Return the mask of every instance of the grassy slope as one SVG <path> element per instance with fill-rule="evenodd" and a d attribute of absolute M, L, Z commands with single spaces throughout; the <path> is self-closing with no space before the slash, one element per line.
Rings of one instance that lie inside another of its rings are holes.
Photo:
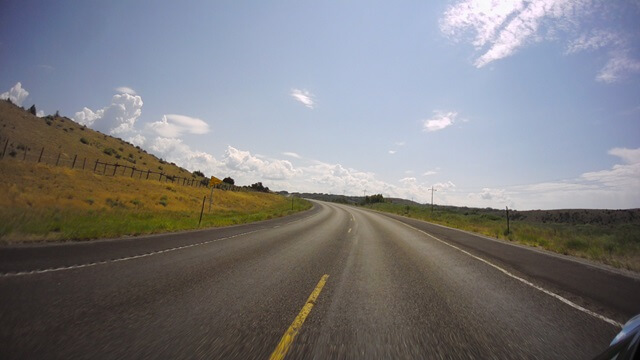
<path fill-rule="evenodd" d="M 474 213 L 473 209 L 439 209 L 431 213 L 429 206 L 410 206 L 386 203 L 380 203 L 367 206 L 373 209 L 398 214 L 477 233 L 491 237 L 542 248 L 559 253 L 586 258 L 614 266 L 640 272 L 640 217 L 636 216 L 637 210 L 627 210 L 612 214 L 610 218 L 618 217 L 620 221 L 609 223 L 577 223 L 541 222 L 540 216 L 529 214 L 511 222 L 511 232 L 506 235 L 506 221 L 504 217 L 494 214 L 479 212 Z"/>
<path fill-rule="evenodd" d="M 104 153 L 102 149 L 111 148 L 136 161 L 135 167 L 200 180 L 188 171 L 167 163 L 125 142 L 83 127 L 65 118 L 48 119 L 36 117 L 4 101 L 0 101 L 0 145 L 4 146 L 7 137 L 10 142 L 7 153 L 13 149 L 18 154 L 0 159 L 0 189 L 4 194 L 0 199 L 0 242 L 82 239 L 153 233 L 197 228 L 203 196 L 209 196 L 210 189 L 184 186 L 156 180 L 142 180 L 125 176 L 107 176 L 92 173 L 92 166 L 86 170 L 70 169 L 71 162 L 57 166 L 36 162 L 42 146 L 56 150 L 55 156 L 47 162 L 56 161 L 58 151 L 71 160 L 76 153 L 79 158 L 99 159 L 110 162 L 122 161 Z M 278 195 L 253 192 L 238 192 L 215 190 L 212 211 L 208 213 L 208 199 L 201 227 L 232 225 L 292 214 L 290 199 Z M 296 198 L 295 211 L 310 208 L 310 203 Z M 26 161 L 22 161 L 25 147 L 31 148 Z M 83 137 L 89 144 L 81 142 Z M 134 163 L 125 161 L 130 167 Z"/>
<path fill-rule="evenodd" d="M 87 158 L 87 169 L 92 169 L 95 161 L 124 164 L 139 169 L 160 172 L 173 176 L 202 179 L 173 164 L 167 163 L 142 149 L 138 148 L 123 140 L 103 134 L 80 125 L 65 117 L 52 117 L 38 118 L 20 108 L 5 101 L 0 101 L 0 146 L 4 147 L 8 138 L 7 154 L 15 153 L 14 159 L 23 159 L 26 147 L 26 160 L 36 163 L 44 146 L 42 162 L 55 165 L 60 154 L 59 165 L 71 167 L 74 156 L 78 156 L 76 166 L 81 166 L 83 159 Z M 108 149 L 113 149 L 112 155 L 104 152 Z"/>

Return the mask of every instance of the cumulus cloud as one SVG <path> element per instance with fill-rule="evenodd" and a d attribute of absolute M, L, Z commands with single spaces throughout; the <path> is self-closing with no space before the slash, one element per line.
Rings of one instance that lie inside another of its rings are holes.
<path fill-rule="evenodd" d="M 36 115 L 38 117 L 44 117 L 45 115 L 44 111 L 42 110 L 37 110 Z"/>
<path fill-rule="evenodd" d="M 423 120 L 423 130 L 430 132 L 441 130 L 453 124 L 457 116 L 457 112 L 447 112 L 435 111 L 433 117 L 429 119 Z"/>
<path fill-rule="evenodd" d="M 122 86 L 115 89 L 118 93 L 122 93 L 131 95 L 135 95 L 137 94 L 136 91 L 131 88 L 126 86 Z"/>
<path fill-rule="evenodd" d="M 293 89 L 290 94 L 293 98 L 307 107 L 311 109 L 313 109 L 315 105 L 314 99 L 314 95 L 308 91 L 307 90 Z"/>
<path fill-rule="evenodd" d="M 21 82 L 18 82 L 6 92 L 0 94 L 0 99 L 5 100 L 10 100 L 14 104 L 18 106 L 22 106 L 24 100 L 28 97 L 29 93 L 26 89 L 22 88 Z"/>
<path fill-rule="evenodd" d="M 142 146 L 145 144 L 146 140 L 145 136 L 144 136 L 140 134 L 135 134 L 137 135 L 128 138 L 127 141 L 137 146 Z"/>
<path fill-rule="evenodd" d="M 134 132 L 134 126 L 141 114 L 143 102 L 140 96 L 125 94 L 118 94 L 113 96 L 112 101 L 110 105 L 94 112 L 94 111 L 86 107 L 74 115 L 74 120 L 79 123 L 90 127 L 96 130 L 115 135 L 124 134 Z"/>
<path fill-rule="evenodd" d="M 150 150 L 156 155 L 182 166 L 191 171 L 198 170 L 204 171 L 205 173 L 220 177 L 227 173 L 224 164 L 218 160 L 211 154 L 193 149 L 180 139 L 158 137 L 150 142 Z"/>
<path fill-rule="evenodd" d="M 294 152 L 283 152 L 282 154 L 286 156 L 292 157 L 297 159 L 301 159 L 302 157 L 298 154 Z"/>
<path fill-rule="evenodd" d="M 289 160 L 264 160 L 253 155 L 248 151 L 239 150 L 231 146 L 228 146 L 223 159 L 224 164 L 229 168 L 233 170 L 259 174 L 267 179 L 276 180 L 285 180 L 302 173 L 299 169 L 295 169 Z"/>
<path fill-rule="evenodd" d="M 492 203 L 510 204 L 511 200 L 506 194 L 506 189 L 500 189 L 484 188 L 478 193 L 472 193 L 468 195 L 471 198 L 478 197 L 483 200 L 487 200 L 492 201 Z"/>
<path fill-rule="evenodd" d="M 182 136 L 184 134 L 205 134 L 209 132 L 209 125 L 201 119 L 191 117 L 183 115 L 173 114 L 168 114 L 163 116 L 163 120 L 148 124 L 148 128 L 155 132 L 162 137 L 171 137 L 173 138 Z"/>

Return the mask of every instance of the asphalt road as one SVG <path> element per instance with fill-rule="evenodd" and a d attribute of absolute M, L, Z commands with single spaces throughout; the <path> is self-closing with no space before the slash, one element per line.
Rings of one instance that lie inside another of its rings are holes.
<path fill-rule="evenodd" d="M 640 311 L 640 281 L 635 277 L 580 262 L 405 218 L 389 216 L 346 206 L 317 202 L 312 210 L 286 218 L 235 227 L 87 243 L 0 248 L 0 357 L 4 359 L 31 358 L 87 358 L 96 359 L 147 358 L 268 359 L 324 275 L 329 276 L 288 350 L 287 358 L 486 358 L 589 359 L 604 349 L 619 329 L 610 322 L 622 322 Z"/>

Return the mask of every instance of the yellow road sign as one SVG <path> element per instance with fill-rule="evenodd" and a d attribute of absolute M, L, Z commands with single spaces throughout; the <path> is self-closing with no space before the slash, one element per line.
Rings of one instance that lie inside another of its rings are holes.
<path fill-rule="evenodd" d="M 212 175 L 209 183 L 209 186 L 213 186 L 217 184 L 222 183 L 222 180 L 219 179 L 213 176 Z"/>

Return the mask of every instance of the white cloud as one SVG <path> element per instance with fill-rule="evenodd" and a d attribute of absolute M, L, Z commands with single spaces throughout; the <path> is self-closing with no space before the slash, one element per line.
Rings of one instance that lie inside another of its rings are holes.
<path fill-rule="evenodd" d="M 446 10 L 440 22 L 440 29 L 446 35 L 455 40 L 461 40 L 465 34 L 473 34 L 471 42 L 480 54 L 474 61 L 474 65 L 480 68 L 492 62 L 512 55 L 529 44 L 546 40 L 557 41 L 560 33 L 567 34 L 568 44 L 564 54 L 571 54 L 608 47 L 611 51 L 607 63 L 595 78 L 599 81 L 610 83 L 620 80 L 624 76 L 640 72 L 640 60 L 629 56 L 632 47 L 637 48 L 637 34 L 620 32 L 602 28 L 593 28 L 593 21 L 586 20 L 587 16 L 601 18 L 611 12 L 624 12 L 626 7 L 614 2 L 599 2 L 591 0 L 463 0 L 457 2 Z"/>
<path fill-rule="evenodd" d="M 135 134 L 137 135 L 128 138 L 127 141 L 137 146 L 142 146 L 145 144 L 146 140 L 146 139 L 143 135 L 139 134 Z"/>
<path fill-rule="evenodd" d="M 596 77 L 596 80 L 607 83 L 613 83 L 630 74 L 636 73 L 640 73 L 640 60 L 630 57 L 627 51 L 614 51 L 606 64 Z"/>
<path fill-rule="evenodd" d="M 498 189 L 484 188 L 478 193 L 472 193 L 468 195 L 471 198 L 479 198 L 482 200 L 486 200 L 490 201 L 494 204 L 498 203 L 503 204 L 511 204 L 511 200 L 506 194 L 506 189 Z"/>
<path fill-rule="evenodd" d="M 37 110 L 36 115 L 38 117 L 44 117 L 45 115 L 44 111 L 42 110 Z"/>
<path fill-rule="evenodd" d="M 123 86 L 115 89 L 113 89 L 119 93 L 122 93 L 131 95 L 135 95 L 137 94 L 136 91 L 129 87 Z"/>
<path fill-rule="evenodd" d="M 301 159 L 302 157 L 298 154 L 294 152 L 283 152 L 282 154 L 286 156 L 292 157 L 297 159 Z"/>
<path fill-rule="evenodd" d="M 402 141 L 398 142 L 396 142 L 395 145 L 399 147 L 401 147 L 405 145 L 406 143 Z"/>
<path fill-rule="evenodd" d="M 445 112 L 435 111 L 433 117 L 429 119 L 423 121 L 423 130 L 431 132 L 441 130 L 453 124 L 457 116 L 457 112 Z"/>
<path fill-rule="evenodd" d="M 578 17 L 588 12 L 591 0 L 507 0 L 503 1 L 487 0 L 463 0 L 448 8 L 440 22 L 440 27 L 442 32 L 455 38 L 468 31 L 476 34 L 472 42 L 476 49 L 484 51 L 482 55 L 474 61 L 474 65 L 480 68 L 491 62 L 511 55 L 526 44 L 544 39 L 544 34 L 540 34 L 543 25 L 547 25 L 548 32 L 552 38 L 556 28 L 564 28 Z"/>
<path fill-rule="evenodd" d="M 22 106 L 24 100 L 28 97 L 29 93 L 26 89 L 22 88 L 21 82 L 18 82 L 6 92 L 0 94 L 0 99 L 5 100 L 9 99 L 12 103 L 18 106 Z"/>
<path fill-rule="evenodd" d="M 392 155 L 395 154 L 396 154 L 397 151 L 395 150 L 389 150 L 388 153 Z"/>
<path fill-rule="evenodd" d="M 238 171 L 258 174 L 266 179 L 277 180 L 282 180 L 289 179 L 294 176 L 301 174 L 300 170 L 294 168 L 292 164 L 286 160 L 264 160 L 252 155 L 249 151 L 245 151 L 239 150 L 231 146 L 228 146 L 223 159 L 224 164 L 230 169 Z"/>
<path fill-rule="evenodd" d="M 108 133 L 114 135 L 124 134 L 134 132 L 134 126 L 141 114 L 143 103 L 141 97 L 128 94 L 119 94 L 113 96 L 112 101 L 110 105 L 95 112 L 86 107 L 81 111 L 75 113 L 74 120 L 78 123 L 89 126 L 96 130 Z"/>
<path fill-rule="evenodd" d="M 640 164 L 640 148 L 635 149 L 621 148 L 614 148 L 608 151 L 608 154 L 616 156 L 622 159 L 625 163 L 630 164 Z"/>
<path fill-rule="evenodd" d="M 212 155 L 208 153 L 191 149 L 188 145 L 184 144 L 181 139 L 171 138 L 165 138 L 159 137 L 151 141 L 150 148 L 153 153 L 167 160 L 175 163 L 191 171 L 199 170 L 203 171 L 206 175 L 213 175 L 218 177 L 222 176 L 226 176 L 227 172 L 223 163 L 219 161 Z"/>
<path fill-rule="evenodd" d="M 209 132 L 209 125 L 201 119 L 191 117 L 183 115 L 171 114 L 163 115 L 163 120 L 148 124 L 148 127 L 162 137 L 179 137 L 185 133 L 192 134 L 205 134 Z"/>
<path fill-rule="evenodd" d="M 312 95 L 308 90 L 293 89 L 290 95 L 296 100 L 298 101 L 307 107 L 311 109 L 313 109 L 315 105 L 314 97 L 313 93 Z"/>
<path fill-rule="evenodd" d="M 437 174 L 437 172 L 433 170 L 428 170 L 430 171 L 425 171 L 427 172 L 423 173 L 423 176 L 429 176 Z"/>
<path fill-rule="evenodd" d="M 566 50 L 566 54 L 571 54 L 590 50 L 594 50 L 613 45 L 622 45 L 624 42 L 621 35 L 614 32 L 597 29 L 580 36 L 569 43 Z"/>

